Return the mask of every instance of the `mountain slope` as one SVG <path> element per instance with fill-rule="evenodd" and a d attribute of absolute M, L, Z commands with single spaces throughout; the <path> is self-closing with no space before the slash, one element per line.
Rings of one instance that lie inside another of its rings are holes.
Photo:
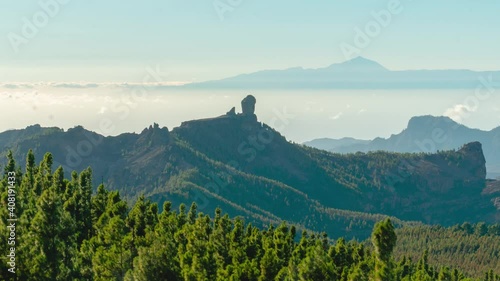
<path fill-rule="evenodd" d="M 482 143 L 485 155 L 488 176 L 494 178 L 500 176 L 500 126 L 490 131 L 484 131 L 476 129 L 472 129 L 458 123 L 447 117 L 420 116 L 411 118 L 408 123 L 407 128 L 398 134 L 393 135 L 387 139 L 377 138 L 369 142 L 350 141 L 346 141 L 341 145 L 336 144 L 340 141 L 321 139 L 312 141 L 304 144 L 314 147 L 340 153 L 347 153 L 375 151 L 380 150 L 394 152 L 417 152 L 433 153 L 439 150 L 448 150 L 456 148 L 466 143 L 478 141 Z M 317 145 L 319 140 L 321 140 L 321 145 Z"/>
<path fill-rule="evenodd" d="M 265 124 L 259 122 L 253 112 L 254 105 L 244 106 L 243 113 L 237 114 L 233 111 L 216 118 L 188 121 L 170 131 L 155 124 L 139 134 L 125 134 L 115 137 L 104 137 L 79 127 L 67 131 L 55 130 L 46 134 L 36 133 L 2 145 L 3 149 L 12 148 L 17 159 L 23 159 L 27 150 L 33 148 L 38 160 L 47 151 L 53 152 L 55 166 L 62 164 L 67 174 L 72 169 L 81 170 L 89 166 L 93 166 L 95 183 L 105 182 L 111 189 L 116 189 L 127 198 L 132 199 L 143 193 L 161 204 L 165 200 L 173 201 L 174 206 L 195 201 L 205 213 L 211 213 L 219 205 L 233 215 L 241 215 L 260 226 L 285 220 L 303 228 L 349 236 L 363 237 L 368 234 L 374 223 L 385 215 L 399 217 L 394 221 L 401 225 L 410 220 L 430 223 L 453 224 L 465 221 L 495 221 L 499 216 L 494 204 L 497 192 L 485 192 L 485 162 L 480 143 L 469 143 L 459 150 L 432 154 L 364 153 L 349 155 L 334 154 L 290 143 L 281 134 Z M 45 129 L 33 127 L 38 132 Z"/>
<path fill-rule="evenodd" d="M 315 89 L 319 88 L 346 89 L 369 89 L 430 88 L 438 89 L 463 88 L 475 88 L 479 85 L 486 87 L 500 87 L 498 84 L 488 82 L 488 77 L 499 76 L 500 71 L 493 71 L 477 72 L 469 70 L 419 70 L 391 71 L 374 61 L 359 57 L 342 63 L 334 64 L 324 68 L 308 69 L 297 67 L 281 70 L 265 70 L 253 73 L 245 74 L 220 80 L 189 84 L 180 87 L 189 89 L 198 88 L 219 88 L 249 89 L 268 88 L 291 89 Z"/>
<path fill-rule="evenodd" d="M 438 267 L 448 264 L 454 264 L 460 269 L 474 277 L 479 278 L 485 277 L 483 273 L 491 269 L 496 272 L 500 271 L 500 261 L 497 257 L 500 250 L 500 224 L 488 225 L 481 223 L 474 225 L 467 223 L 447 228 L 439 226 L 420 226 L 401 228 L 396 231 L 398 238 L 397 244 L 395 250 L 395 255 L 398 259 L 404 257 L 410 258 L 415 261 L 421 258 L 423 249 L 427 249 L 429 262 L 433 266 Z"/>

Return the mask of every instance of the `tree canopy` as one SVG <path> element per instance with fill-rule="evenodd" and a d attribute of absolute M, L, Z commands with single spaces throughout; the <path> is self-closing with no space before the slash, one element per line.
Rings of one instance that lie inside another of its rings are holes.
<path fill-rule="evenodd" d="M 398 238 L 391 220 L 386 219 L 376 224 L 372 234 L 372 247 L 353 241 L 347 242 L 342 238 L 332 242 L 326 233 L 315 233 L 303 231 L 299 237 L 296 227 L 285 222 L 262 229 L 245 222 L 239 217 L 231 218 L 218 208 L 211 217 L 198 211 L 196 203 L 187 206 L 182 204 L 174 211 L 170 202 L 163 203 L 162 207 L 141 195 L 130 208 L 117 191 L 108 190 L 101 184 L 93 193 L 92 169 L 88 168 L 79 173 L 73 172 L 66 178 L 64 169 L 52 167 L 52 157 L 48 153 L 37 166 L 33 154 L 30 150 L 24 171 L 16 166 L 11 153 L 0 184 L 0 253 L 0 280 L 16 280 L 10 271 L 6 254 L 9 249 L 7 233 L 9 172 L 15 172 L 16 207 L 15 212 L 17 219 L 15 277 L 19 280 L 240 280 L 344 280 L 474 280 L 499 281 L 500 277 L 490 269 L 482 273 L 482 279 L 471 279 L 452 264 L 437 267 L 429 264 L 428 251 L 423 251 L 416 262 L 404 255 L 396 259 L 393 254 Z M 491 230 L 485 225 L 477 225 L 470 230 L 479 235 L 487 235 Z"/>

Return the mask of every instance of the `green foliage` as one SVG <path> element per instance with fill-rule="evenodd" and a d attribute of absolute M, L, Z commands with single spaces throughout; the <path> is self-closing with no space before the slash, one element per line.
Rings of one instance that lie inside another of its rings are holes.
<path fill-rule="evenodd" d="M 386 219 L 376 224 L 374 230 L 372 234 L 372 242 L 375 248 L 375 251 L 377 258 L 386 263 L 390 261 L 390 259 L 393 250 L 396 244 L 397 238 L 395 233 L 394 228 L 390 219 Z"/>
<path fill-rule="evenodd" d="M 163 211 L 159 214 L 157 204 L 141 195 L 130 209 L 117 191 L 109 191 L 102 185 L 98 186 L 96 193 L 92 195 L 92 172 L 90 168 L 79 173 L 73 172 L 69 180 L 65 179 L 63 169 L 59 167 L 53 173 L 51 155 L 47 154 L 37 168 L 30 151 L 24 175 L 19 172 L 19 178 L 16 182 L 20 207 L 16 212 L 20 225 L 16 256 L 17 280 L 241 280 L 256 281 L 279 280 L 357 280 L 450 280 L 454 281 L 467 280 L 499 281 L 500 277 L 492 270 L 482 268 L 481 279 L 467 279 L 471 274 L 460 272 L 453 262 L 440 266 L 432 261 L 433 251 L 420 253 L 417 264 L 407 257 L 393 256 L 393 251 L 401 242 L 394 233 L 401 232 L 402 241 L 407 241 L 406 228 L 396 231 L 390 219 L 383 219 L 375 225 L 372 233 L 373 251 L 355 241 L 346 242 L 342 237 L 332 244 L 326 234 L 302 232 L 302 236 L 296 238 L 296 227 L 283 222 L 276 226 L 271 225 L 266 229 L 258 228 L 238 217 L 232 219 L 217 207 L 213 219 L 197 210 L 196 202 L 187 210 L 186 205 L 180 204 L 178 211 L 174 211 L 170 202 L 163 202 Z M 0 184 L 0 229 L 0 252 L 7 253 L 6 217 L 7 199 L 6 172 Z M 474 237 L 486 238 L 497 237 L 498 227 L 481 224 L 455 228 L 455 232 Z M 0 258 L 0 280 L 8 280 L 13 276 L 7 270 L 7 257 L 3 254 Z M 10 157 L 6 171 L 18 170 Z"/>
<path fill-rule="evenodd" d="M 483 164 L 480 149 L 440 152 L 436 154 L 419 154 L 379 152 L 347 154 L 335 154 L 293 144 L 267 125 L 240 118 L 216 118 L 189 122 L 171 130 L 150 127 L 139 134 L 124 134 L 114 137 L 104 137 L 79 127 L 65 131 L 55 128 L 43 128 L 39 126 L 3 133 L 0 142 L 13 149 L 12 155 L 19 160 L 29 148 L 34 148 L 32 158 L 20 161 L 24 166 L 36 156 L 40 161 L 45 151 L 53 151 L 52 163 L 68 163 L 68 147 L 77 147 L 82 139 L 93 139 L 92 155 L 81 155 L 72 167 L 80 171 L 89 166 L 96 170 L 98 180 L 106 183 L 106 188 L 120 191 L 120 196 L 132 205 L 141 194 L 160 205 L 169 200 L 175 208 L 181 203 L 190 204 L 195 200 L 199 210 L 210 213 L 218 206 L 232 216 L 244 216 L 247 221 L 261 227 L 270 223 L 277 224 L 285 220 L 298 227 L 362 240 L 369 237 L 373 225 L 387 215 L 409 221 L 419 221 L 433 224 L 452 225 L 467 220 L 475 222 L 482 217 L 490 223 L 495 221 L 494 194 L 484 189 Z M 265 132 L 273 136 L 272 142 L 259 147 L 252 155 L 244 154 L 237 148 Z M 45 169 L 34 168 L 33 177 L 34 191 L 39 197 Z M 66 196 L 73 195 L 73 188 L 79 184 L 79 176 L 74 177 L 68 169 L 65 176 L 70 177 Z M 88 222 L 79 222 L 78 228 L 88 228 Z M 396 227 L 402 223 L 391 218 Z M 7 156 L 7 151 L 1 150 L 0 156 Z M 92 222 L 96 223 L 98 218 L 93 215 Z M 89 209 L 84 207 L 73 214 Z M 77 239 L 80 243 L 86 234 Z M 250 155 L 253 161 L 246 161 Z M 9 161 L 0 161 L 3 165 Z"/>
<path fill-rule="evenodd" d="M 495 272 L 500 272 L 500 260 L 497 255 L 500 251 L 500 241 L 499 224 L 487 225 L 483 223 L 474 224 L 466 223 L 446 228 L 439 226 L 422 226 L 404 227 L 396 230 L 398 241 L 394 250 L 394 255 L 396 258 L 409 257 L 418 261 L 423 269 L 428 270 L 428 266 L 440 267 L 448 265 L 453 265 L 471 277 L 482 278 L 485 272 L 491 269 Z M 422 255 L 422 249 L 427 249 L 426 255 Z"/>
<path fill-rule="evenodd" d="M 391 260 L 392 252 L 396 244 L 397 238 L 392 223 L 389 218 L 388 218 L 383 221 L 379 222 L 376 224 L 372 233 L 372 242 L 375 249 L 376 262 L 375 275 L 375 280 L 386 281 L 394 280 L 393 271 L 393 264 Z"/>

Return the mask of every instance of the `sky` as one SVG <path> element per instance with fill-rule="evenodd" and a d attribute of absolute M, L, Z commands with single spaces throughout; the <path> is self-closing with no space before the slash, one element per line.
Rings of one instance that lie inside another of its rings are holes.
<path fill-rule="evenodd" d="M 165 83 L 184 83 L 217 79 L 265 69 L 281 69 L 298 66 L 309 68 L 323 67 L 347 60 L 345 46 L 356 47 L 356 54 L 379 62 L 389 69 L 455 69 L 500 70 L 500 37 L 498 36 L 500 1 L 492 0 L 477 1 L 453 0 L 432 1 L 428 0 L 339 1 L 329 0 L 304 1 L 300 0 L 165 0 L 161 1 L 93 0 L 41 0 L 37 1 L 3 1 L 0 16 L 0 82 L 108 82 L 141 83 L 147 68 L 155 68 L 166 74 Z M 355 40 L 359 30 L 371 32 L 363 44 L 357 46 Z M 373 24 L 378 19 L 378 29 Z"/>
<path fill-rule="evenodd" d="M 219 79 L 266 69 L 284 69 L 292 67 L 319 68 L 360 56 L 376 61 L 391 70 L 432 69 L 500 70 L 500 36 L 498 36 L 500 1 L 431 0 L 312 0 L 165 0 L 159 1 L 99 0 L 38 0 L 34 1 L 3 1 L 0 13 L 0 106 L 5 114 L 14 117 L 0 120 L 0 131 L 33 125 L 56 126 L 66 129 L 79 125 L 106 135 L 115 135 L 125 132 L 138 132 L 155 122 L 170 129 L 187 120 L 221 115 L 235 105 L 239 111 L 239 101 L 250 92 L 246 90 L 227 92 L 167 92 L 163 86 Z M 409 119 L 417 115 L 446 115 L 470 127 L 490 130 L 500 125 L 500 88 L 486 98 L 478 99 L 473 90 L 442 91 L 409 89 L 404 91 L 331 91 L 314 93 L 310 91 L 286 92 L 252 91 L 258 100 L 257 113 L 260 121 L 273 120 L 277 111 L 288 110 L 295 117 L 280 131 L 291 140 L 301 142 L 321 137 L 339 138 L 348 136 L 365 139 L 387 137 L 404 129 Z M 114 130 L 102 131 L 99 124 L 111 119 Z"/>

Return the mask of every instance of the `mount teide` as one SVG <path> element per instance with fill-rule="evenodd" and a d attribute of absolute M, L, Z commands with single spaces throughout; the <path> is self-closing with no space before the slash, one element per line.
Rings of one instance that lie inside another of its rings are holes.
<path fill-rule="evenodd" d="M 500 87 L 497 81 L 500 76 L 500 71 L 485 71 L 481 72 L 463 69 L 464 70 L 389 70 L 377 62 L 362 57 L 358 57 L 341 63 L 336 63 L 323 68 L 309 69 L 300 67 L 278 70 L 264 70 L 252 73 L 243 74 L 223 79 L 184 85 L 179 88 L 196 89 L 259 89 L 263 88 L 270 89 L 392 89 L 475 89 L 479 86 L 484 90 Z"/>

